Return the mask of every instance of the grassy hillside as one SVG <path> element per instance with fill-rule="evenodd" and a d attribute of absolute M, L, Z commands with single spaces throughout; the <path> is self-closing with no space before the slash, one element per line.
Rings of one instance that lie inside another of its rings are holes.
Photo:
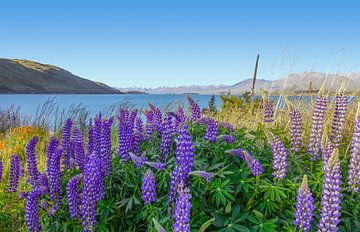
<path fill-rule="evenodd" d="M 72 93 L 77 94 L 119 94 L 123 92 L 101 83 L 88 80 L 77 76 L 65 70 L 55 66 L 46 64 L 43 64 L 27 60 L 9 59 L 0 59 L 0 93 L 63 93 L 68 94 Z"/>

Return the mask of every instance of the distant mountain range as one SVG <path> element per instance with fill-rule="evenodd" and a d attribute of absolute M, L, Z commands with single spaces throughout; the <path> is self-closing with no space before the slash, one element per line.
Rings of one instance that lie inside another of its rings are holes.
<path fill-rule="evenodd" d="M 270 91 L 275 94 L 282 92 L 289 94 L 296 94 L 308 92 L 317 92 L 324 82 L 327 90 L 333 92 L 337 91 L 341 84 L 344 83 L 347 87 L 347 91 L 351 93 L 360 94 L 360 73 L 332 74 L 328 74 L 317 72 L 305 72 L 301 73 L 292 73 L 285 77 L 275 80 L 256 79 L 255 91 L 257 94 L 260 88 Z M 225 94 L 229 92 L 233 94 L 241 94 L 247 91 L 251 91 L 253 79 L 246 79 L 233 85 L 204 85 L 200 86 L 196 85 L 192 86 L 167 87 L 149 88 L 139 88 L 135 87 L 129 88 L 120 88 L 120 90 L 125 92 L 132 91 L 142 92 L 156 94 L 185 94 L 189 93 L 200 94 Z"/>
<path fill-rule="evenodd" d="M 16 59 L 0 59 L 0 93 L 34 93 L 38 94 L 43 93 L 74 94 L 122 94 L 120 90 L 113 88 L 99 82 L 94 82 L 77 76 L 61 68 L 51 65 L 38 63 L 33 61 Z"/>

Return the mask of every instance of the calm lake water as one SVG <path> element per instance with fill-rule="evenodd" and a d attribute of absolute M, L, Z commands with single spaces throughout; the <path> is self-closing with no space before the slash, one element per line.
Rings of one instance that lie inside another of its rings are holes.
<path fill-rule="evenodd" d="M 8 107 L 12 105 L 20 108 L 21 114 L 27 116 L 34 117 L 38 107 L 42 105 L 50 99 L 52 99 L 57 105 L 60 110 L 67 109 L 72 105 L 82 104 L 87 107 L 88 111 L 93 115 L 116 104 L 126 104 L 138 108 L 143 108 L 147 107 L 147 103 L 150 102 L 160 108 L 167 108 L 174 109 L 178 104 L 182 105 L 187 104 L 186 95 L 166 94 L 145 94 L 111 95 L 100 95 L 88 94 L 80 95 L 46 95 L 38 94 L 40 95 L 30 94 L 0 94 L 0 109 Z M 207 106 L 212 95 L 192 95 L 192 97 L 202 108 Z M 216 105 L 221 106 L 220 96 L 216 96 Z"/>

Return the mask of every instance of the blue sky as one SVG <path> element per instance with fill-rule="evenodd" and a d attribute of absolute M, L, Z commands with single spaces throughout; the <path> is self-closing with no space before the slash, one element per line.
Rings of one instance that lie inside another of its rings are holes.
<path fill-rule="evenodd" d="M 311 70 L 325 72 L 347 72 L 360 71 L 360 4 L 355 1 L 257 1 L 197 0 L 139 1 L 43 1 L 39 0 L 27 1 L 13 1 L 1 1 L 0 10 L 0 57 L 11 58 L 23 58 L 56 65 L 66 69 L 77 75 L 118 87 L 135 86 L 149 87 L 200 84 L 233 84 L 251 76 L 256 56 L 260 54 L 259 78 L 274 79 L 292 72 L 301 72 Z"/>

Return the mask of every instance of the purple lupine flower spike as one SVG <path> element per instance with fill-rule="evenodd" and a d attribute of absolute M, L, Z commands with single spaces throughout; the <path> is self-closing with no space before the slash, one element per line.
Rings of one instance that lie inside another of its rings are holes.
<path fill-rule="evenodd" d="M 50 141 L 48 146 L 46 150 L 47 160 L 47 168 L 49 165 L 48 161 L 49 162 L 51 157 L 55 150 L 59 145 L 59 142 L 55 136 L 52 136 L 50 139 Z"/>
<path fill-rule="evenodd" d="M 145 206 L 151 203 L 156 201 L 156 180 L 154 175 L 150 168 L 145 173 L 142 180 L 142 189 L 141 187 L 142 193 L 142 199 L 144 200 L 144 204 Z"/>
<path fill-rule="evenodd" d="M 244 152 L 243 149 L 237 148 L 239 149 L 233 149 L 225 151 L 225 153 L 232 154 L 230 155 L 236 156 L 243 160 L 245 160 Z"/>
<path fill-rule="evenodd" d="M 172 171 L 171 175 L 170 184 L 169 182 L 170 188 L 169 192 L 168 201 L 169 205 L 173 203 L 175 200 L 177 194 L 177 190 L 179 179 L 179 167 L 177 166 L 176 165 L 173 171 Z"/>
<path fill-rule="evenodd" d="M 99 168 L 100 160 L 99 162 L 99 157 L 95 155 L 91 155 L 84 169 L 84 184 L 81 204 L 81 208 L 82 224 L 84 228 L 84 231 L 95 231 L 96 227 L 96 214 L 97 202 L 99 199 L 99 193 L 101 174 Z"/>
<path fill-rule="evenodd" d="M 296 205 L 295 217 L 294 224 L 298 229 L 303 231 L 306 232 L 311 230 L 315 207 L 314 206 L 314 199 L 311 191 L 308 185 L 307 177 L 308 176 L 304 175 L 302 183 L 298 191 Z"/>
<path fill-rule="evenodd" d="M 1 159 L 0 161 L 0 184 L 2 182 L 3 170 L 3 163 Z"/>
<path fill-rule="evenodd" d="M 253 174 L 251 175 L 257 176 L 261 175 L 264 171 L 264 169 L 260 162 L 252 156 L 249 152 L 245 151 L 244 152 L 244 156 L 251 173 Z"/>
<path fill-rule="evenodd" d="M 64 155 L 64 159 L 65 157 L 64 163 L 66 168 L 70 168 L 71 166 L 71 159 L 73 158 L 72 151 L 71 132 L 73 124 L 72 120 L 70 118 L 68 119 L 67 119 L 63 127 L 62 135 L 62 139 L 61 139 Z"/>
<path fill-rule="evenodd" d="M 162 132 L 161 137 L 160 152 L 161 160 L 164 161 L 165 161 L 167 156 L 170 152 L 171 146 L 171 130 L 172 130 L 171 126 L 172 121 L 172 117 L 168 116 L 167 115 L 164 121 L 164 129 Z"/>
<path fill-rule="evenodd" d="M 10 174 L 9 181 L 8 192 L 17 192 L 19 183 L 19 174 L 20 164 L 20 160 L 18 156 L 19 155 L 13 154 L 12 157 L 10 164 Z"/>
<path fill-rule="evenodd" d="M 118 117 L 119 123 L 119 154 L 122 159 L 126 162 L 129 161 L 130 157 L 131 143 L 131 139 L 133 131 L 133 126 L 134 122 L 130 120 L 129 113 L 127 109 L 121 109 Z"/>
<path fill-rule="evenodd" d="M 184 111 L 182 107 L 180 106 L 178 106 L 178 109 L 176 113 L 177 116 L 178 126 L 186 122 L 187 120 L 187 116 L 186 116 Z"/>
<path fill-rule="evenodd" d="M 342 196 L 341 192 L 342 188 L 342 181 L 339 153 L 338 149 L 335 149 L 327 163 L 325 169 L 323 188 L 321 200 L 321 207 L 320 220 L 318 226 L 319 231 L 338 231 L 338 224 L 340 223 L 341 209 L 341 202 Z"/>
<path fill-rule="evenodd" d="M 195 122 L 196 121 L 201 118 L 201 110 L 198 104 L 189 96 L 187 96 L 187 99 L 190 105 L 191 116 L 191 120 Z"/>
<path fill-rule="evenodd" d="M 145 162 L 147 165 L 160 171 L 163 171 L 161 170 L 165 169 L 166 165 L 166 163 L 156 162 Z"/>
<path fill-rule="evenodd" d="M 80 170 L 83 170 L 83 164 L 85 160 L 84 142 L 84 138 L 83 134 L 79 128 L 74 128 L 73 133 L 74 149 L 74 153 L 76 166 L 80 168 Z"/>
<path fill-rule="evenodd" d="M 335 147 L 337 147 L 340 145 L 343 135 L 345 119 L 347 110 L 348 100 L 345 90 L 344 84 L 343 86 L 342 84 L 336 96 L 336 103 L 335 110 L 332 123 L 331 132 L 331 136 L 330 138 Z"/>
<path fill-rule="evenodd" d="M 314 108 L 312 118 L 312 126 L 310 135 L 309 140 L 308 149 L 308 153 L 312 160 L 316 160 L 321 153 L 321 140 L 324 128 L 325 113 L 327 105 L 327 101 L 324 90 L 324 85 L 320 88 L 319 92 Z"/>
<path fill-rule="evenodd" d="M 38 202 L 40 195 L 41 197 L 41 192 L 38 188 L 34 188 L 29 194 L 27 198 L 26 207 L 26 221 L 29 232 L 40 232 L 42 229 L 40 222 L 40 219 L 38 211 Z"/>
<path fill-rule="evenodd" d="M 113 122 L 113 118 L 109 118 L 103 122 L 102 128 L 102 132 L 101 141 L 102 139 L 101 148 L 101 152 L 102 158 L 104 162 L 104 168 L 105 174 L 106 176 L 110 176 L 112 172 L 112 168 L 111 151 L 111 130 Z"/>
<path fill-rule="evenodd" d="M 189 185 L 189 172 L 191 172 L 193 168 L 194 164 L 194 158 L 195 156 L 194 149 L 191 136 L 190 136 L 187 125 L 184 125 L 182 129 L 180 129 L 176 144 L 177 144 L 176 151 L 176 159 L 177 165 L 179 168 L 179 175 L 180 181 L 184 183 L 185 187 Z"/>
<path fill-rule="evenodd" d="M 263 120 L 265 123 L 269 123 L 274 121 L 274 115 L 273 102 L 270 100 L 269 99 L 265 91 L 261 89 L 260 88 L 260 92 L 262 96 L 263 100 Z"/>
<path fill-rule="evenodd" d="M 236 140 L 236 138 L 234 136 L 225 134 L 226 135 L 222 135 L 218 136 L 218 140 L 219 139 L 226 142 L 226 144 L 233 144 Z"/>
<path fill-rule="evenodd" d="M 153 111 L 153 117 L 151 122 L 148 123 L 152 123 L 154 127 L 154 129 L 160 133 L 162 133 L 162 122 L 163 124 L 162 114 L 161 110 L 157 108 L 149 102 L 148 104 L 150 107 L 152 113 Z"/>
<path fill-rule="evenodd" d="M 209 117 L 210 118 L 204 118 L 200 119 L 200 122 L 204 123 L 207 129 L 206 133 L 204 137 L 204 139 L 209 141 L 210 142 L 216 142 L 218 133 L 218 126 L 215 120 L 214 119 Z"/>
<path fill-rule="evenodd" d="M 295 108 L 291 102 L 290 102 L 286 96 L 285 95 L 284 99 L 289 109 L 290 119 L 291 119 L 290 138 L 290 146 L 291 151 L 299 152 L 302 144 L 302 132 L 303 122 L 302 117 L 299 110 Z"/>
<path fill-rule="evenodd" d="M 348 191 L 357 193 L 359 191 L 360 185 L 360 102 L 358 102 L 358 107 L 357 112 L 355 118 L 354 128 L 354 132 L 351 144 L 351 151 L 349 164 L 348 171 L 347 181 L 348 187 Z"/>
<path fill-rule="evenodd" d="M 62 153 L 62 149 L 60 148 L 56 148 L 49 158 L 47 170 L 48 170 L 49 183 L 50 195 L 50 199 L 54 202 L 57 207 L 61 204 L 62 189 L 61 182 L 61 177 L 60 162 Z"/>
<path fill-rule="evenodd" d="M 191 199 L 191 195 L 189 189 L 182 184 L 184 183 L 180 183 L 178 190 L 178 196 L 176 200 L 174 216 L 175 223 L 174 224 L 174 232 L 190 232 L 191 206 L 192 208 Z"/>
<path fill-rule="evenodd" d="M 202 178 L 208 182 L 209 182 L 213 179 L 214 175 L 214 174 L 209 172 L 203 171 L 193 171 L 188 174 L 195 176 L 198 176 Z"/>
<path fill-rule="evenodd" d="M 287 168 L 287 158 L 288 154 L 286 149 L 284 145 L 279 138 L 275 135 L 274 136 L 270 135 L 271 136 L 268 136 L 273 155 L 273 159 L 272 163 L 273 167 L 273 176 L 276 178 L 280 179 L 284 179 L 287 173 L 286 166 Z"/>
<path fill-rule="evenodd" d="M 82 180 L 82 174 L 81 174 L 74 176 L 68 183 L 66 189 L 66 193 L 68 201 L 69 209 L 70 214 L 71 218 L 76 218 L 80 217 L 80 206 L 81 202 L 80 191 L 79 186 Z"/>
<path fill-rule="evenodd" d="M 29 142 L 26 147 L 26 155 L 28 170 L 30 184 L 35 188 L 37 187 L 38 183 L 39 172 L 37 166 L 36 156 L 35 151 L 35 147 L 38 142 L 38 137 L 36 136 L 34 136 Z"/>

